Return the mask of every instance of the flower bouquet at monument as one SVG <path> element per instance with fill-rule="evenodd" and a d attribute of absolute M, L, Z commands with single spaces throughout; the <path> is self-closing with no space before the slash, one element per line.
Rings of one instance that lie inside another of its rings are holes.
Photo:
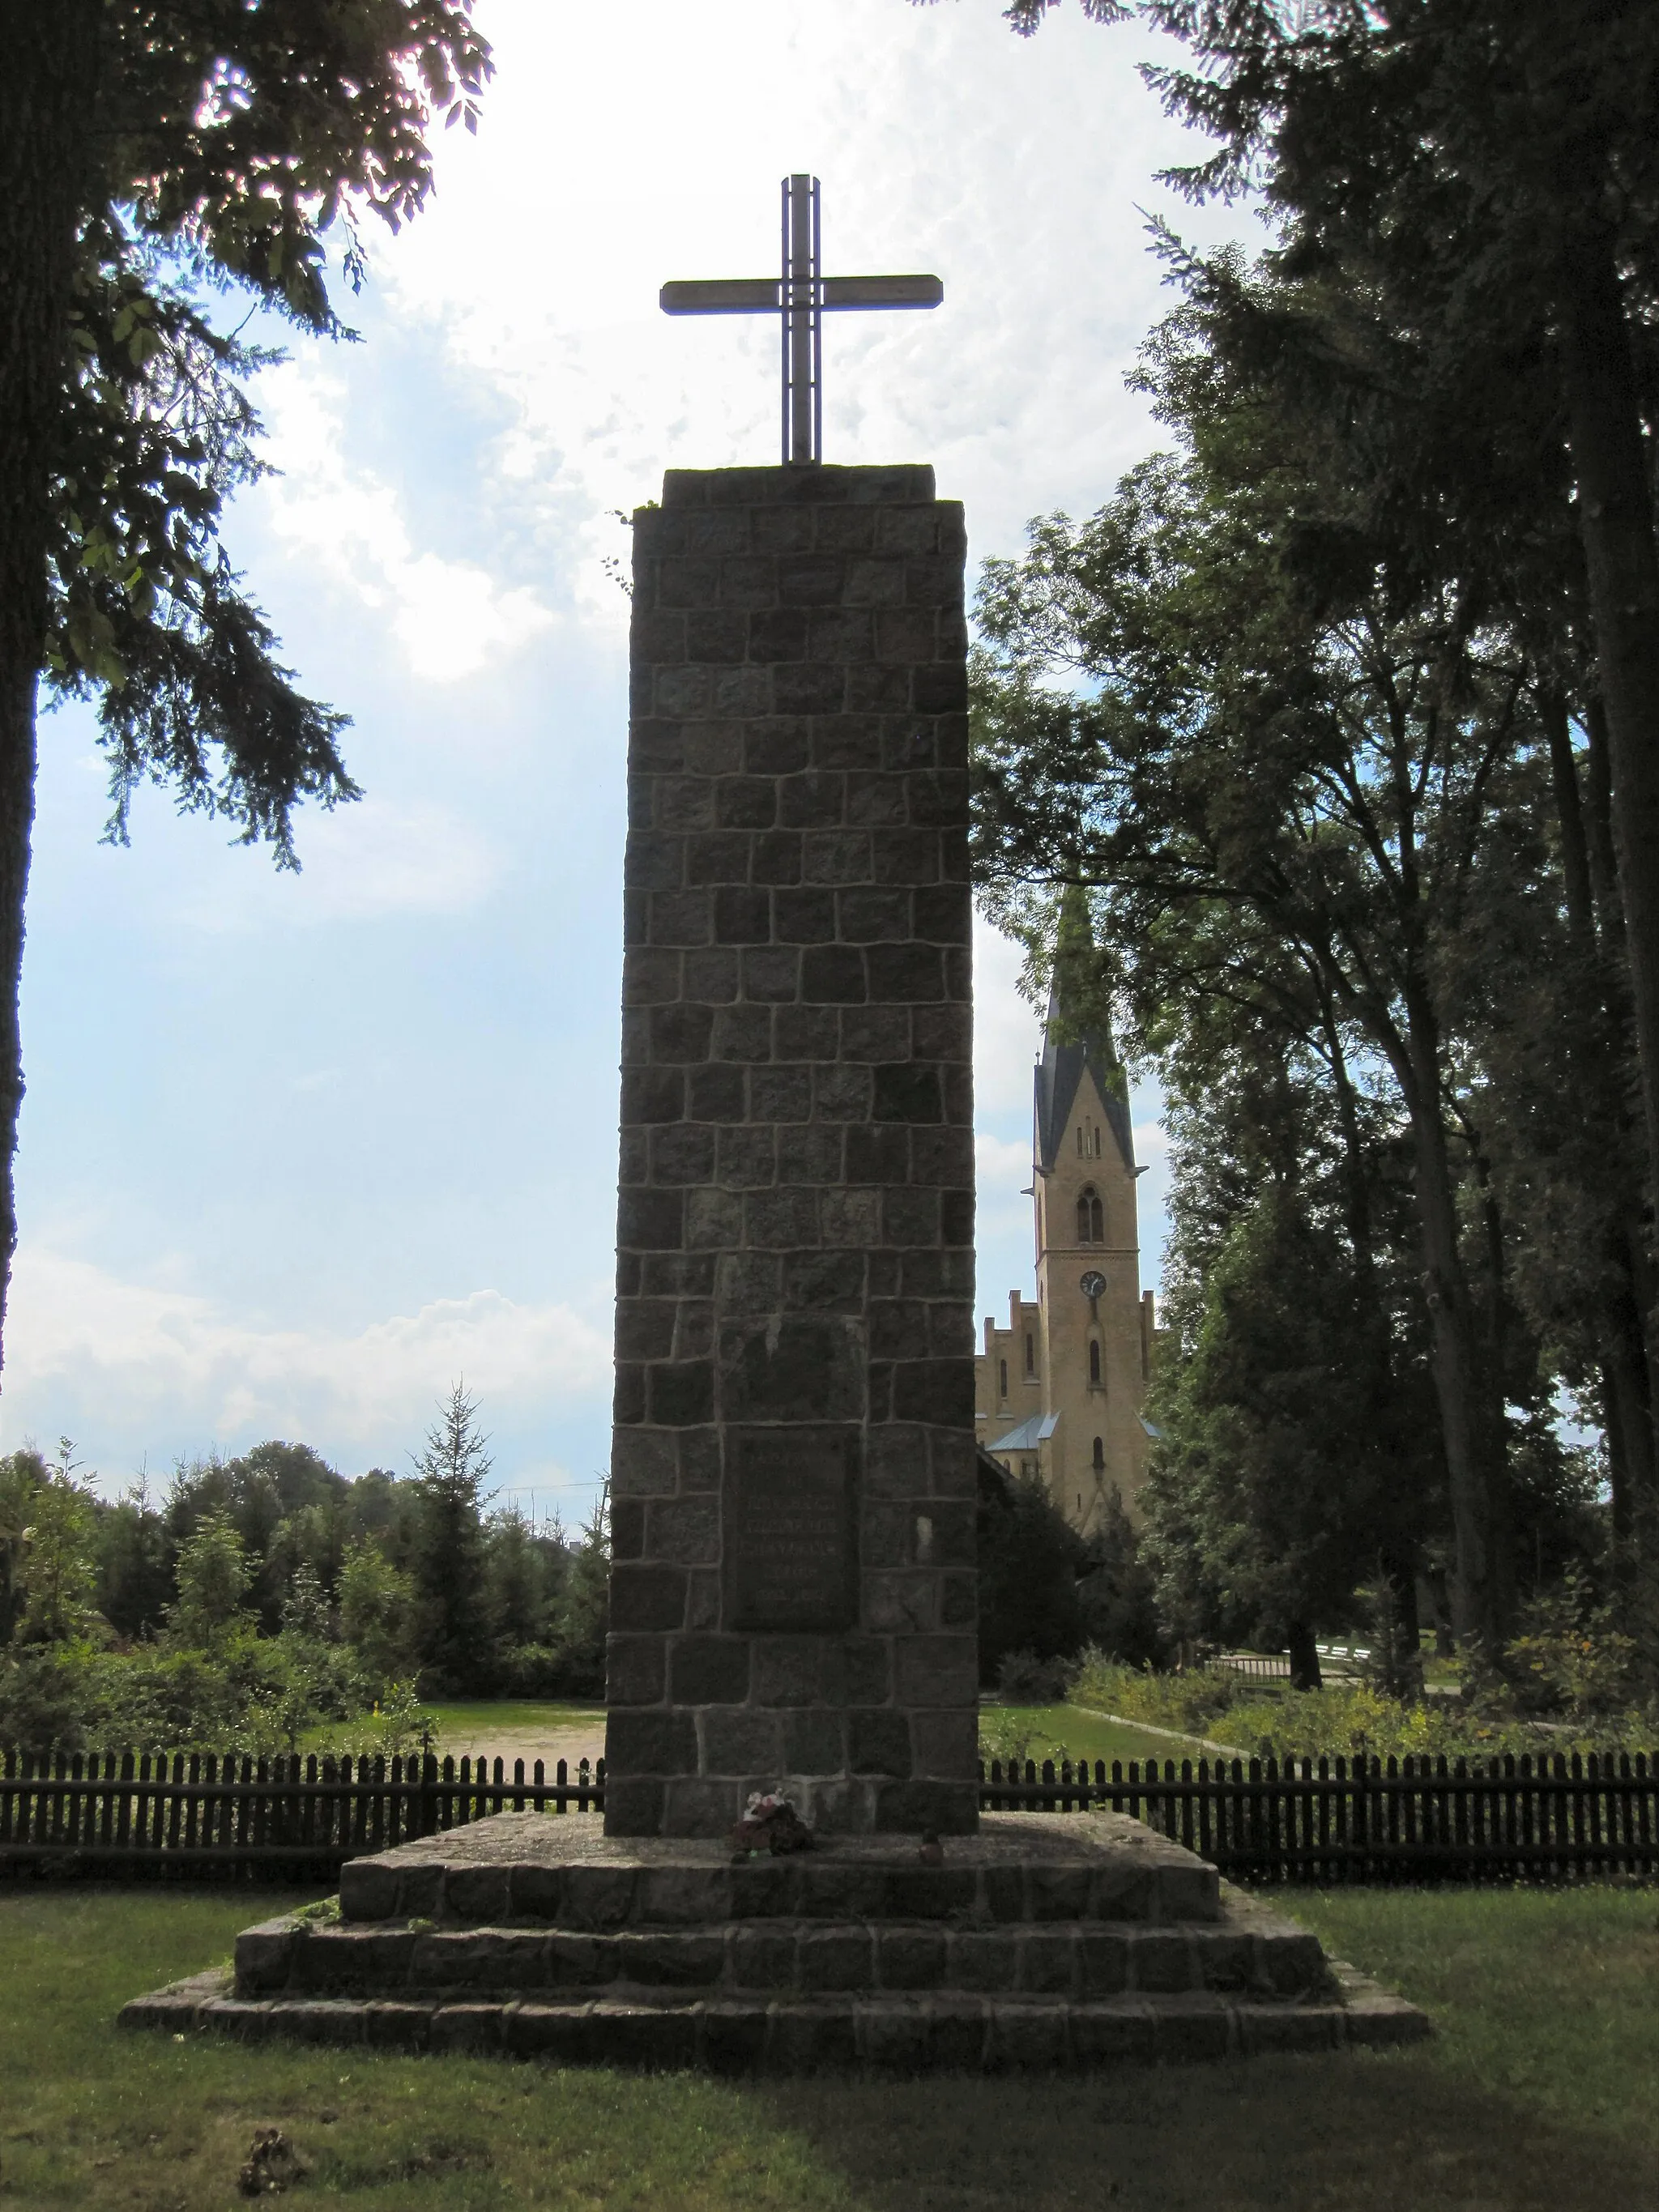
<path fill-rule="evenodd" d="M 733 1827 L 731 1838 L 733 1852 L 740 1855 L 766 1850 L 775 1856 L 812 1848 L 814 1833 L 802 1820 L 789 1797 L 777 1791 L 755 1793 L 749 1798 L 744 1816 Z"/>

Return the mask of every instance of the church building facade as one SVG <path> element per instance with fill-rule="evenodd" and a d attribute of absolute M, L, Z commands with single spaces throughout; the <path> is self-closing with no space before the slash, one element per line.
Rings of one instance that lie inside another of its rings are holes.
<path fill-rule="evenodd" d="M 1011 1291 L 1006 1327 L 988 1316 L 975 1369 L 975 1432 L 981 1447 L 1012 1474 L 1039 1476 L 1066 1518 L 1084 1534 L 1092 1531 L 1115 1495 L 1134 1521 L 1152 1436 L 1142 1413 L 1153 1350 L 1154 1295 L 1139 1285 L 1137 1190 L 1131 1121 L 1121 1067 L 1104 1035 L 1066 1041 L 1052 1000 L 1042 1058 L 1035 1073 L 1032 1187 L 1037 1294 L 1034 1300 Z"/>

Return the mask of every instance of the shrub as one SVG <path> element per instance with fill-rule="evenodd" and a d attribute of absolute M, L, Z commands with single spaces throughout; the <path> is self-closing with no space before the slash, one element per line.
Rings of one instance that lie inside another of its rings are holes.
<path fill-rule="evenodd" d="M 1044 1705 L 1065 1700 L 1076 1669 L 1073 1662 L 1059 1658 L 1041 1659 L 1030 1650 L 1004 1653 L 998 1666 L 998 1686 L 1002 1697 L 1008 1704 Z"/>

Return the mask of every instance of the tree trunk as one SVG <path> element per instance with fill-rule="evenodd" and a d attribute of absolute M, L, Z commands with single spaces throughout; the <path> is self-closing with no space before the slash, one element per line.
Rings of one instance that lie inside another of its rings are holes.
<path fill-rule="evenodd" d="M 1592 691 L 1585 702 L 1584 725 L 1587 739 L 1586 774 L 1583 787 L 1587 853 L 1601 940 L 1607 959 L 1622 964 L 1625 952 L 1625 927 L 1619 895 L 1612 822 L 1612 787 L 1605 711 L 1598 694 Z"/>
<path fill-rule="evenodd" d="M 1511 1601 L 1505 1482 L 1486 1417 L 1476 1318 L 1459 1247 L 1456 1208 L 1440 1099 L 1437 1040 L 1431 1017 L 1421 1007 L 1412 1009 L 1407 1064 L 1395 1066 L 1412 1123 L 1424 1292 L 1431 1322 L 1433 1370 L 1445 1455 L 1455 1554 L 1451 1584 L 1454 1627 L 1461 1647 L 1475 1641 L 1493 1651 L 1509 1631 Z"/>
<path fill-rule="evenodd" d="M 1288 1625 L 1287 1639 L 1291 1688 L 1298 1691 L 1319 1690 L 1322 1686 L 1320 1662 L 1312 1629 L 1305 1621 L 1292 1621 Z"/>
<path fill-rule="evenodd" d="M 1611 233 L 1601 228 L 1575 240 L 1564 274 L 1561 355 L 1573 465 L 1612 773 L 1612 806 L 1646 1125 L 1650 1194 L 1659 1152 L 1659 567 L 1630 335 Z"/>
<path fill-rule="evenodd" d="M 1566 703 L 1559 693 L 1547 690 L 1540 692 L 1539 705 L 1547 735 L 1559 836 L 1565 906 L 1574 947 L 1583 957 L 1593 957 L 1595 951 L 1595 912 L 1589 854 Z"/>
<path fill-rule="evenodd" d="M 1613 1485 L 1613 1506 L 1615 1535 L 1627 1542 L 1638 1522 L 1647 1517 L 1659 1492 L 1659 1467 L 1656 1462 L 1652 1372 L 1644 1308 L 1651 1304 L 1650 1269 L 1636 1238 L 1623 1225 L 1614 1226 L 1607 1239 L 1607 1271 L 1611 1283 L 1603 1358 L 1607 1401 L 1620 1431 L 1620 1448 Z"/>
<path fill-rule="evenodd" d="M 19 1000 L 34 797 L 36 686 L 44 661 L 48 613 L 49 503 L 58 431 L 77 227 L 82 214 L 101 14 L 98 0 L 13 0 L 3 13 L 3 65 L 0 65 L 0 1359 L 12 1261 L 17 1240 L 14 1163 L 23 1091 Z"/>

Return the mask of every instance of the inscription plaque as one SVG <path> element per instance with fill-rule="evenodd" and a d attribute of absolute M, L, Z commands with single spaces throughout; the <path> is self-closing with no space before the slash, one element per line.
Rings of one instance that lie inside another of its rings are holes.
<path fill-rule="evenodd" d="M 786 1427 L 773 1430 L 729 1431 L 724 1494 L 726 1625 L 730 1629 L 805 1632 L 837 1632 L 854 1626 L 857 1619 L 854 1495 L 850 1439 L 844 1435 Z"/>

